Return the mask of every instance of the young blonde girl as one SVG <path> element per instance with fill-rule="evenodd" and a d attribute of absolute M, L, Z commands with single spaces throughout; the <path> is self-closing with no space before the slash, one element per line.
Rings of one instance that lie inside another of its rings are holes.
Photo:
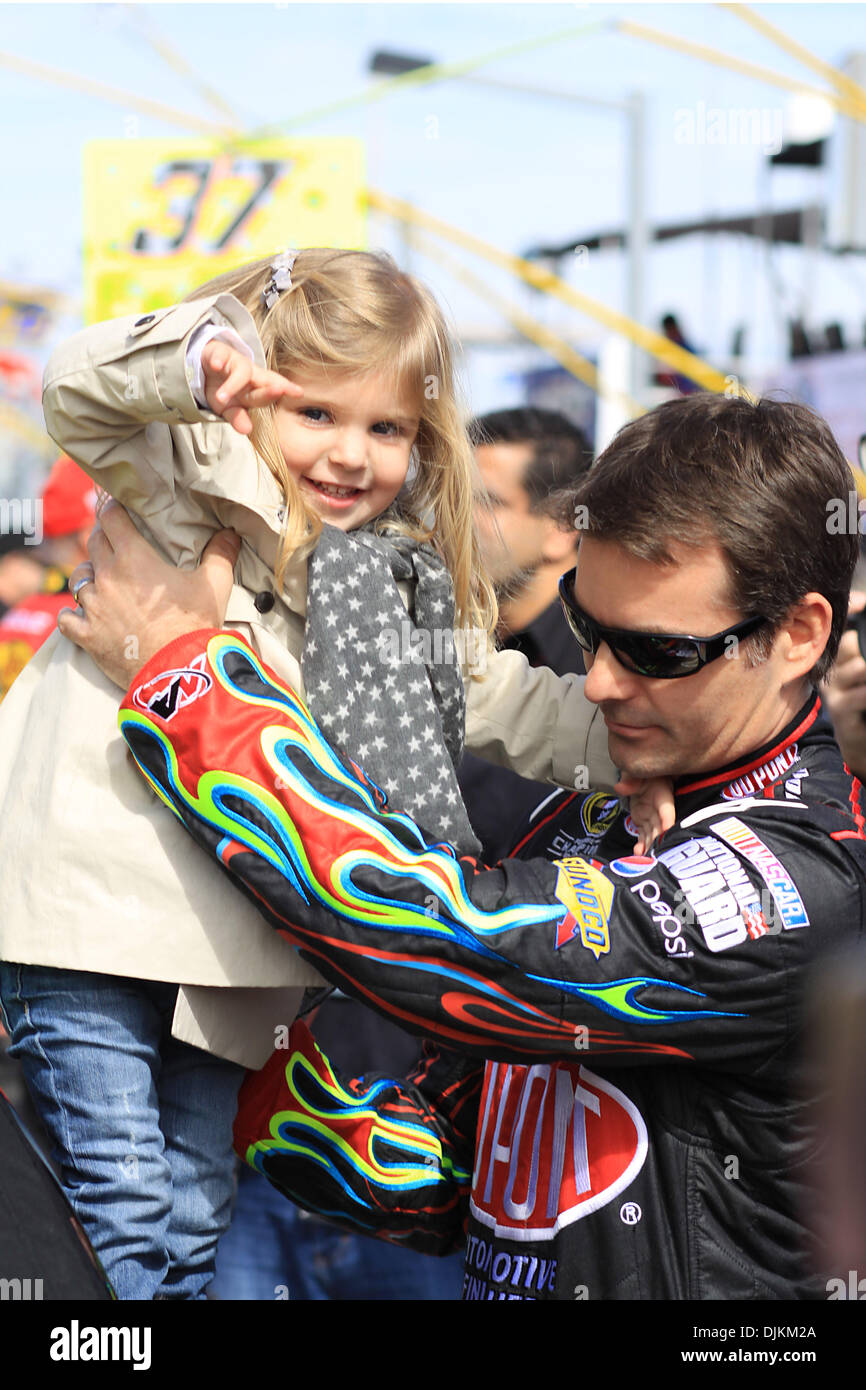
<path fill-rule="evenodd" d="M 480 660 L 466 683 L 466 745 L 484 757 L 568 786 L 584 767 L 595 785 L 613 785 L 603 722 L 582 698 L 582 683 L 529 667 L 521 655 L 487 647 L 496 605 L 481 568 L 472 523 L 472 461 L 455 394 L 451 344 L 440 311 L 427 291 L 382 255 L 306 249 L 220 277 L 178 307 L 88 328 L 55 353 L 46 371 L 44 404 L 49 433 L 112 495 L 126 505 L 143 534 L 177 565 L 193 566 L 215 530 L 231 525 L 243 539 L 226 624 L 241 631 L 279 675 L 304 692 L 330 734 L 437 837 L 446 814 L 456 816 L 450 837 L 465 849 L 473 839 L 450 783 L 463 740 L 463 683 L 452 659 L 422 641 L 376 664 L 370 640 L 360 659 L 350 630 L 359 626 L 436 638 L 436 624 L 485 634 Z M 0 945 L 0 995 L 13 1044 L 58 1154 L 67 1191 L 121 1297 L 203 1297 L 231 1201 L 231 1121 L 243 1066 L 261 1067 L 315 975 L 172 824 L 170 814 L 130 766 L 116 728 L 117 692 L 78 649 L 56 637 L 46 644 L 18 680 L 0 710 L 0 880 L 5 885 Z M 196 700 L 203 684 L 194 663 L 151 697 L 166 704 Z M 424 814 L 405 803 L 417 783 Z M 425 725 L 404 737 L 403 715 Z"/>

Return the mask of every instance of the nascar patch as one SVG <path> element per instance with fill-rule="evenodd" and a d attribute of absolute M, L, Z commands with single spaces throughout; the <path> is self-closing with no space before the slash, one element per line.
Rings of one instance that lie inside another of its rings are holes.
<path fill-rule="evenodd" d="M 767 886 L 779 912 L 785 930 L 809 925 L 809 919 L 802 899 L 791 876 L 779 860 L 752 829 L 736 817 L 732 816 L 710 825 L 710 829 L 753 865 Z"/>
<path fill-rule="evenodd" d="M 581 822 L 588 836 L 598 839 L 602 838 L 615 822 L 620 810 L 620 799 L 603 793 L 595 792 L 588 795 L 581 804 L 580 809 Z"/>
<path fill-rule="evenodd" d="M 706 836 L 684 842 L 657 856 L 679 884 L 679 893 L 694 921 L 700 929 L 707 947 L 714 952 L 720 952 L 767 933 L 768 927 L 758 893 L 735 853 L 715 836 Z"/>
<path fill-rule="evenodd" d="M 567 910 L 556 926 L 555 949 L 559 949 L 578 935 L 583 947 L 591 951 L 597 959 L 610 951 L 609 920 L 614 894 L 614 886 L 606 877 L 583 858 L 572 858 L 556 861 L 557 877 L 554 894 Z"/>

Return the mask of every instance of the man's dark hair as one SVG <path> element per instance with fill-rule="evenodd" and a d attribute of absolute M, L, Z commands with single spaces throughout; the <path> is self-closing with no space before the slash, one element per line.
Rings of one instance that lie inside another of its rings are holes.
<path fill-rule="evenodd" d="M 583 533 L 615 541 L 637 557 L 661 564 L 673 562 L 670 543 L 698 546 L 715 539 L 729 562 L 732 603 L 746 616 L 762 614 L 773 626 L 746 640 L 752 661 L 768 656 L 776 629 L 791 607 L 810 591 L 822 593 L 832 605 L 832 628 L 823 655 L 810 674 L 813 681 L 824 677 L 832 664 L 845 626 L 850 586 L 858 556 L 858 534 L 840 533 L 831 523 L 854 489 L 853 477 L 827 423 L 804 405 L 765 398 L 755 401 L 703 392 L 668 402 L 622 428 L 571 496 L 571 522 L 577 517 Z"/>
<path fill-rule="evenodd" d="M 468 426 L 472 446 L 503 444 L 527 444 L 533 446 L 533 455 L 527 466 L 523 481 L 533 511 L 560 511 L 552 500 L 557 493 L 572 488 L 587 471 L 592 463 L 592 449 L 583 431 L 562 413 L 537 407 L 521 407 L 492 412 L 472 420 Z"/>

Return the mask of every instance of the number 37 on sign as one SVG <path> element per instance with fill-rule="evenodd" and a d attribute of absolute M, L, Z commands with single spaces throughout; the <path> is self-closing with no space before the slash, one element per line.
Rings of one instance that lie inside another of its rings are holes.
<path fill-rule="evenodd" d="M 85 221 L 85 315 L 89 323 L 172 305 L 198 286 L 230 269 L 291 246 L 339 246 L 363 249 L 366 244 L 364 153 L 362 141 L 346 138 L 270 139 L 240 141 L 234 146 L 211 140 L 95 140 L 86 145 L 84 161 Z"/>

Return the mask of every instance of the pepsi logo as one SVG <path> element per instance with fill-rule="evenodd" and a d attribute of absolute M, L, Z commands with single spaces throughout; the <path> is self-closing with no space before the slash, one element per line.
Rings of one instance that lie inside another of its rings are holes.
<path fill-rule="evenodd" d="M 657 862 L 653 856 L 643 855 L 631 855 L 611 861 L 607 867 L 613 872 L 624 878 L 631 879 L 639 877 L 653 869 Z"/>

